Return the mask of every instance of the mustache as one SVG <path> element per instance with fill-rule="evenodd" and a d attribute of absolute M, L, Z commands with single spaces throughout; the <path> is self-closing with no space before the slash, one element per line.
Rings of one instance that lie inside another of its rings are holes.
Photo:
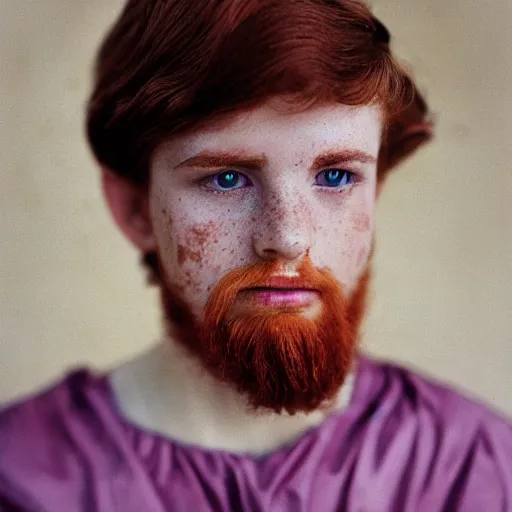
<path fill-rule="evenodd" d="M 318 268 L 313 265 L 308 254 L 291 272 L 281 261 L 265 262 L 259 262 L 235 269 L 224 276 L 217 282 L 216 290 L 224 296 L 230 295 L 234 298 L 236 294 L 243 291 L 266 290 L 271 289 L 320 291 L 334 278 L 328 276 L 327 270 Z"/>

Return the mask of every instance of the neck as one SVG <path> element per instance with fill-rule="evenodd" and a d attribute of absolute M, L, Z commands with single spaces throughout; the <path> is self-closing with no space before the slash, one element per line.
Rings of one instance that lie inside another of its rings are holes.
<path fill-rule="evenodd" d="M 131 422 L 144 429 L 152 431 L 182 443 L 198 445 L 204 448 L 262 455 L 292 441 L 309 429 L 318 425 L 331 413 L 345 408 L 349 403 L 353 386 L 353 372 L 347 378 L 331 408 L 318 410 L 308 414 L 299 413 L 292 416 L 286 413 L 260 412 L 249 411 L 245 398 L 235 390 L 211 376 L 201 365 L 199 361 L 192 357 L 175 341 L 166 339 L 148 352 L 114 370 L 110 377 L 113 392 L 117 403 L 123 415 Z"/>

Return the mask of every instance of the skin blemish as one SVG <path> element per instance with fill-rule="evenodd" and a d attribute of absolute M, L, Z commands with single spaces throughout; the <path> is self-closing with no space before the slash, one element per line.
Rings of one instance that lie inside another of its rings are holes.
<path fill-rule="evenodd" d="M 211 221 L 205 224 L 199 224 L 192 226 L 190 232 L 192 240 L 200 246 L 203 247 L 207 241 L 214 233 L 215 228 L 215 224 Z"/>
<path fill-rule="evenodd" d="M 179 244 L 178 247 L 178 262 L 181 266 L 185 261 L 190 260 L 196 262 L 200 262 L 202 255 L 200 251 L 195 251 L 183 245 Z"/>
<path fill-rule="evenodd" d="M 359 232 L 365 232 L 370 230 L 371 226 L 370 218 L 367 213 L 357 213 L 352 216 L 352 222 L 355 230 Z"/>
<path fill-rule="evenodd" d="M 186 236 L 186 245 L 178 244 L 178 262 L 181 266 L 187 261 L 192 261 L 196 263 L 201 263 L 204 259 L 208 246 L 218 243 L 218 229 L 214 222 L 211 221 L 205 224 L 197 224 L 192 226 L 189 232 Z"/>

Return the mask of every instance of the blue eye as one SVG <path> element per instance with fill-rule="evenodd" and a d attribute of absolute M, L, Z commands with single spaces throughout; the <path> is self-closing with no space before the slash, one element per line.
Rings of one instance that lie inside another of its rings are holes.
<path fill-rule="evenodd" d="M 248 179 L 243 175 L 236 171 L 224 171 L 209 177 L 206 181 L 210 183 L 215 190 L 223 191 L 236 189 L 241 188 L 247 185 Z"/>
<path fill-rule="evenodd" d="M 316 176 L 318 185 L 332 188 L 337 187 L 344 186 L 352 183 L 354 179 L 355 174 L 349 171 L 344 170 L 335 168 L 331 168 L 323 171 Z"/>

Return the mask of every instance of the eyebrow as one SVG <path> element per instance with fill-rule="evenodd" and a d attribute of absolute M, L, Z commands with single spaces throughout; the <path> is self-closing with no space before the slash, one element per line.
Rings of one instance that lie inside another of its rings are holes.
<path fill-rule="evenodd" d="M 176 168 L 191 167 L 208 168 L 217 167 L 234 166 L 252 170 L 259 169 L 265 166 L 268 162 L 265 156 L 249 155 L 242 152 L 216 152 L 204 151 L 181 162 Z M 315 158 L 313 165 L 315 169 L 337 165 L 356 162 L 367 164 L 371 164 L 376 163 L 376 158 L 368 153 L 355 149 L 346 149 L 344 150 L 324 152 Z"/>

